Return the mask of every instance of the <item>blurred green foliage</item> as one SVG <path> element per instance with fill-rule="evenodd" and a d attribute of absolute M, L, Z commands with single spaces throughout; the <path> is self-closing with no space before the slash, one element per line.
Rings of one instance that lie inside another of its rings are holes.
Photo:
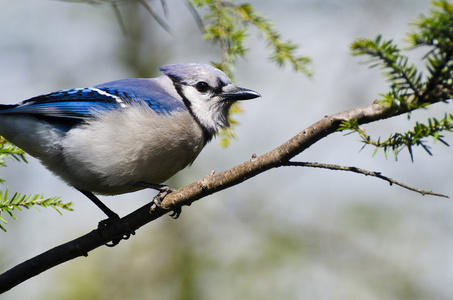
<path fill-rule="evenodd" d="M 267 19 L 250 4 L 246 3 L 237 4 L 231 0 L 226 1 L 214 0 L 191 0 L 189 3 L 194 7 L 193 11 L 197 13 L 203 32 L 203 38 L 217 45 L 220 45 L 222 56 L 221 62 L 212 63 L 214 66 L 222 70 L 232 77 L 233 69 L 238 57 L 244 57 L 248 51 L 245 44 L 251 28 L 255 28 L 264 38 L 271 52 L 270 59 L 278 65 L 283 66 L 290 64 L 296 72 L 301 72 L 306 75 L 310 76 L 312 72 L 310 68 L 310 58 L 296 54 L 299 46 L 290 40 L 283 40 L 280 33 L 275 30 L 275 25 Z M 203 14 L 200 18 L 198 10 L 202 10 Z"/>

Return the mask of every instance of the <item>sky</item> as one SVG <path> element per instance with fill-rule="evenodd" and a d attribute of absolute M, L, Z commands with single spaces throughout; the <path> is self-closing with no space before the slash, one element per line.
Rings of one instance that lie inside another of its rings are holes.
<path fill-rule="evenodd" d="M 177 294 L 185 279 L 174 281 L 190 271 L 196 299 L 266 298 L 305 299 L 448 299 L 453 278 L 452 200 L 419 195 L 376 179 L 355 174 L 303 168 L 279 168 L 258 176 L 238 186 L 201 200 L 183 209 L 183 215 L 176 222 L 166 216 L 138 231 L 136 236 L 112 249 L 98 248 L 87 258 L 80 258 L 42 274 L 6 293 L 1 299 L 43 299 L 49 293 L 57 298 L 81 292 L 76 283 L 90 287 L 86 299 L 115 299 L 121 295 L 120 286 L 135 296 L 130 299 L 148 299 L 144 295 L 166 299 L 190 299 Z M 250 35 L 248 56 L 236 66 L 235 79 L 237 84 L 260 92 L 263 97 L 243 104 L 244 113 L 238 115 L 237 137 L 227 149 L 222 149 L 215 140 L 207 146 L 192 166 L 170 181 L 173 187 L 183 186 L 215 171 L 219 172 L 272 149 L 325 116 L 371 103 L 387 90 L 387 84 L 379 71 L 361 64 L 362 59 L 350 55 L 350 44 L 358 37 L 372 38 L 379 34 L 403 44 L 415 17 L 431 8 L 429 1 L 415 0 L 382 1 L 360 0 L 304 0 L 300 1 L 283 1 L 277 6 L 274 1 L 250 1 L 253 5 L 275 23 L 282 36 L 300 45 L 299 52 L 312 58 L 314 74 L 312 78 L 292 72 L 291 68 L 279 68 L 269 61 L 265 41 L 253 30 Z M 137 76 L 136 63 L 156 71 L 146 71 L 152 76 L 158 76 L 157 67 L 169 63 L 218 61 L 220 54 L 217 48 L 203 41 L 196 25 L 183 1 L 169 1 L 168 23 L 172 29 L 171 34 L 160 28 L 143 8 L 120 6 L 129 35 L 123 34 L 112 9 L 108 6 L 95 6 L 58 1 L 0 1 L 0 73 L 1 103 L 16 103 L 31 97 L 61 89 L 90 86 L 112 80 Z M 10 220 L 6 233 L 0 233 L 0 270 L 9 268 L 31 257 L 92 230 L 104 216 L 93 204 L 42 167 L 37 160 L 30 158 L 28 165 L 10 161 L 7 168 L 0 168 L 0 178 L 6 179 L 10 191 L 61 197 L 74 203 L 75 212 L 64 212 L 62 216 L 52 210 L 17 212 L 18 220 Z M 372 170 L 420 188 L 453 195 L 450 174 L 452 160 L 451 149 L 438 143 L 431 144 L 433 157 L 416 148 L 414 163 L 406 152 L 396 161 L 368 147 L 362 151 L 358 136 L 336 133 L 321 141 L 298 156 L 297 160 L 340 164 Z M 447 104 L 438 104 L 428 111 L 414 112 L 409 120 L 404 116 L 364 126 L 370 135 L 386 137 L 396 130 L 409 130 L 417 120 L 423 121 L 430 116 L 440 117 L 451 110 Z M 154 192 L 142 191 L 133 194 L 102 198 L 109 207 L 123 215 L 149 202 Z M 127 51 L 137 46 L 134 36 L 140 36 L 140 50 L 132 56 Z M 407 53 L 416 64 L 424 52 L 414 51 Z M 138 281 L 137 286 L 127 289 L 125 282 Z M 160 12 L 158 1 L 151 1 L 152 6 Z M 189 262 L 198 262 L 197 268 L 189 269 Z M 140 27 L 130 19 L 137 15 Z"/>

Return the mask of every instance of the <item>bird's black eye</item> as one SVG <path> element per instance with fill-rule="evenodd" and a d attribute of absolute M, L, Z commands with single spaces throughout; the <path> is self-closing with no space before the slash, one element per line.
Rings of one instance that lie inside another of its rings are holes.
<path fill-rule="evenodd" d="M 203 93 L 207 91 L 208 91 L 209 87 L 209 85 L 205 82 L 201 81 L 196 84 L 196 88 L 199 92 Z"/>

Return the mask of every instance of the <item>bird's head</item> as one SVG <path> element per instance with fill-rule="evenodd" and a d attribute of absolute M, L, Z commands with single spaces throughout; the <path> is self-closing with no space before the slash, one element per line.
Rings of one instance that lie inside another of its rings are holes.
<path fill-rule="evenodd" d="M 171 78 L 178 92 L 188 109 L 203 128 L 206 131 L 212 135 L 218 132 L 219 128 L 229 127 L 228 116 L 229 110 L 232 104 L 240 100 L 254 99 L 262 95 L 252 90 L 244 88 L 236 87 L 225 73 L 207 64 L 199 64 L 191 63 L 189 64 L 180 64 L 166 65 L 159 68 L 166 75 Z"/>

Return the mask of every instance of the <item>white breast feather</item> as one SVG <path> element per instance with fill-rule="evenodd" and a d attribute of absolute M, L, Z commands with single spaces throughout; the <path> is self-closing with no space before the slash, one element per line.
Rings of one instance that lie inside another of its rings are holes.
<path fill-rule="evenodd" d="M 101 116 L 78 129 L 72 129 L 61 143 L 64 163 L 68 171 L 63 173 L 62 178 L 77 188 L 101 194 L 117 194 L 129 192 L 141 189 L 131 185 L 140 181 L 157 184 L 163 182 L 188 165 L 192 163 L 201 150 L 204 144 L 202 131 L 188 112 L 178 112 L 171 115 L 161 116 L 150 110 L 139 107 L 135 107 Z"/>

